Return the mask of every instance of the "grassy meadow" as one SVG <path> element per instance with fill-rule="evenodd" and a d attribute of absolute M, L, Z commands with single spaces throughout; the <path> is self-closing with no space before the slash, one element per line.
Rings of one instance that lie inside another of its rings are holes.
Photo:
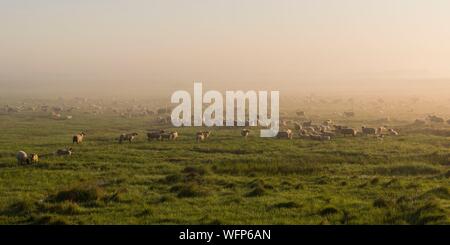
<path fill-rule="evenodd" d="M 382 139 L 371 137 L 338 137 L 330 141 L 313 141 L 296 137 L 292 140 L 259 138 L 259 129 L 253 129 L 247 141 L 240 136 L 240 128 L 212 128 L 211 138 L 199 143 L 195 142 L 195 133 L 200 128 L 176 128 L 180 135 L 176 141 L 147 141 L 146 132 L 153 129 L 170 128 L 151 124 L 148 117 L 124 118 L 109 114 L 99 115 L 75 112 L 72 120 L 55 120 L 39 112 L 0 114 L 0 224 L 450 224 L 450 127 L 443 124 L 439 129 L 421 130 L 398 126 L 401 135 Z M 15 155 L 20 150 L 41 155 L 38 164 L 18 166 Z M 120 133 L 135 132 L 139 134 L 135 142 L 119 144 L 117 140 Z M 72 146 L 72 134 L 85 131 L 87 135 L 82 144 Z M 73 147 L 74 155 L 65 157 L 55 156 L 53 152 L 64 147 Z"/>

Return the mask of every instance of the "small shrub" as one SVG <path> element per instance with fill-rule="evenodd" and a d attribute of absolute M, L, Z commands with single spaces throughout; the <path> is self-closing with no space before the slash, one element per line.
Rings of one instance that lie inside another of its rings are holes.
<path fill-rule="evenodd" d="M 185 184 L 187 185 L 183 185 L 178 188 L 178 192 L 177 197 L 181 198 L 190 197 L 200 197 L 205 196 L 209 193 L 208 192 L 196 184 Z"/>

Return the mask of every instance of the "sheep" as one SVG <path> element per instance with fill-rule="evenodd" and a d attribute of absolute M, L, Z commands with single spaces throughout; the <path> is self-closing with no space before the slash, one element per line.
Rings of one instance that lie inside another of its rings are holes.
<path fill-rule="evenodd" d="M 136 133 L 130 133 L 128 134 L 121 134 L 119 137 L 119 143 L 122 143 L 124 141 L 129 141 L 131 143 L 135 138 L 138 134 Z"/>
<path fill-rule="evenodd" d="M 334 122 L 330 119 L 326 120 L 321 124 L 324 126 L 331 126 L 333 123 Z"/>
<path fill-rule="evenodd" d="M 73 139 L 73 144 L 75 143 L 79 144 L 82 143 L 83 139 L 86 134 L 83 132 L 80 133 L 75 135 L 74 135 L 72 139 Z"/>
<path fill-rule="evenodd" d="M 292 131 L 289 129 L 285 130 L 287 131 L 282 131 L 278 132 L 277 137 L 278 138 L 283 138 L 292 139 L 293 135 L 292 136 Z"/>
<path fill-rule="evenodd" d="M 308 121 L 310 122 L 303 122 L 302 125 L 304 127 L 308 127 L 312 126 L 312 121 Z"/>
<path fill-rule="evenodd" d="M 389 135 L 394 136 L 398 136 L 399 134 L 397 131 L 391 128 L 388 130 L 389 134 Z"/>
<path fill-rule="evenodd" d="M 197 132 L 196 139 L 197 142 L 204 141 L 205 140 L 205 136 L 202 134 L 198 134 Z"/>
<path fill-rule="evenodd" d="M 148 141 L 150 141 L 154 139 L 158 140 L 162 140 L 162 136 L 161 136 L 164 132 L 165 131 L 161 132 L 162 131 L 158 132 L 151 132 L 147 133 L 147 134 Z"/>
<path fill-rule="evenodd" d="M 246 140 L 248 136 L 250 132 L 250 130 L 248 129 L 242 129 L 241 132 L 241 136 L 243 136 Z"/>
<path fill-rule="evenodd" d="M 370 128 L 363 126 L 362 129 L 362 134 L 365 135 L 375 135 L 377 130 L 374 128 Z"/>
<path fill-rule="evenodd" d="M 38 154 L 34 153 L 33 153 L 31 154 L 30 155 L 30 162 L 33 163 L 38 163 L 39 159 L 39 158 Z"/>
<path fill-rule="evenodd" d="M 202 132 L 197 132 L 197 136 L 198 135 L 200 134 L 203 135 L 205 139 L 209 137 L 211 133 L 211 131 L 200 131 Z"/>
<path fill-rule="evenodd" d="M 379 127 L 377 130 L 377 134 L 381 135 L 382 134 L 387 131 L 386 127 Z"/>
<path fill-rule="evenodd" d="M 60 156 L 64 156 L 66 155 L 71 156 L 73 152 L 72 149 L 73 148 L 69 148 L 67 149 L 59 149 L 56 151 L 56 155 Z"/>
<path fill-rule="evenodd" d="M 161 140 L 166 139 L 171 140 L 175 140 L 178 136 L 178 132 L 174 131 L 173 131 L 169 133 L 163 133 L 159 134 L 161 135 Z"/>
<path fill-rule="evenodd" d="M 302 129 L 302 125 L 298 124 L 300 123 L 295 122 L 294 125 L 294 129 L 298 131 Z"/>
<path fill-rule="evenodd" d="M 355 137 L 357 134 L 357 130 L 350 128 L 341 128 L 339 131 L 339 133 L 343 134 L 345 138 L 346 135 L 351 135 Z"/>
<path fill-rule="evenodd" d="M 171 138 L 172 140 L 176 140 L 178 137 L 179 136 L 177 131 L 173 131 L 169 134 L 171 134 Z"/>
<path fill-rule="evenodd" d="M 17 160 L 19 165 L 25 164 L 29 164 L 30 162 L 30 161 L 26 152 L 22 151 L 19 151 L 16 155 Z"/>

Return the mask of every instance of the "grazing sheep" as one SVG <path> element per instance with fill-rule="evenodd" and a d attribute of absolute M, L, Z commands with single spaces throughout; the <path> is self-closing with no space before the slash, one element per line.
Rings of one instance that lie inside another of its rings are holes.
<path fill-rule="evenodd" d="M 363 126 L 362 129 L 362 134 L 365 135 L 375 135 L 377 130 L 374 128 L 370 128 Z"/>
<path fill-rule="evenodd" d="M 73 148 L 69 148 L 67 149 L 59 149 L 56 151 L 56 155 L 61 156 L 67 156 L 65 155 L 71 156 L 73 152 L 72 149 Z"/>
<path fill-rule="evenodd" d="M 250 130 L 248 129 L 242 129 L 241 132 L 241 136 L 243 136 L 246 140 L 248 136 L 250 132 Z"/>
<path fill-rule="evenodd" d="M 204 141 L 205 140 L 205 136 L 202 134 L 198 134 L 197 132 L 196 139 L 197 142 Z"/>
<path fill-rule="evenodd" d="M 26 152 L 22 151 L 19 151 L 16 155 L 17 160 L 19 165 L 25 164 L 29 164 L 30 162 L 30 161 Z"/>
<path fill-rule="evenodd" d="M 304 127 L 303 129 L 310 133 L 315 133 L 316 131 L 315 127 L 309 126 L 308 127 Z"/>
<path fill-rule="evenodd" d="M 385 127 L 379 127 L 377 130 L 377 134 L 381 135 L 382 134 L 387 131 L 387 128 Z"/>
<path fill-rule="evenodd" d="M 30 154 L 30 162 L 33 163 L 38 163 L 39 159 L 38 154 L 34 153 Z"/>
<path fill-rule="evenodd" d="M 357 130 L 350 128 L 341 128 L 339 131 L 339 133 L 343 134 L 345 138 L 346 135 L 350 135 L 355 136 L 357 135 Z"/>
<path fill-rule="evenodd" d="M 324 127 L 325 126 L 331 126 L 333 123 L 334 122 L 330 119 L 329 119 L 323 122 Z"/>
<path fill-rule="evenodd" d="M 167 139 L 170 140 L 174 140 L 178 137 L 178 133 L 179 132 L 173 131 L 169 133 L 163 133 L 159 134 L 161 135 L 161 140 Z"/>
<path fill-rule="evenodd" d="M 176 140 L 177 139 L 179 135 L 177 131 L 173 131 L 169 134 L 171 134 L 171 140 Z"/>
<path fill-rule="evenodd" d="M 391 128 L 388 130 L 389 134 L 389 135 L 394 136 L 398 136 L 399 134 L 397 131 Z"/>
<path fill-rule="evenodd" d="M 200 131 L 202 132 L 197 132 L 197 136 L 198 135 L 200 134 L 203 135 L 205 139 L 209 137 L 211 133 L 211 131 Z"/>
<path fill-rule="evenodd" d="M 310 122 L 303 122 L 302 125 L 304 127 L 311 127 L 312 125 L 312 121 L 308 121 Z"/>
<path fill-rule="evenodd" d="M 159 132 L 151 132 L 147 133 L 148 142 L 149 141 L 150 141 L 154 139 L 158 140 L 162 140 L 162 136 L 161 135 L 165 132 L 161 132 L 161 131 Z"/>
<path fill-rule="evenodd" d="M 82 132 L 78 134 L 73 136 L 73 143 L 77 143 L 78 144 L 82 143 L 83 139 L 86 134 L 83 132 Z"/>
<path fill-rule="evenodd" d="M 278 132 L 277 137 L 278 138 L 283 138 L 292 139 L 293 135 L 291 130 L 289 129 L 285 130 L 287 131 L 282 131 Z"/>
<path fill-rule="evenodd" d="M 124 141 L 129 141 L 131 143 L 135 138 L 138 134 L 136 133 L 130 133 L 128 134 L 121 134 L 119 137 L 119 143 L 122 143 Z"/>

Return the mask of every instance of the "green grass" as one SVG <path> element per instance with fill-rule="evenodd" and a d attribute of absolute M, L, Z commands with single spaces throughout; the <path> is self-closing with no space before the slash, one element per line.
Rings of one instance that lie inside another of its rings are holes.
<path fill-rule="evenodd" d="M 433 134 L 411 131 L 396 137 L 387 137 L 382 140 L 369 137 L 340 137 L 329 142 L 321 142 L 299 139 L 287 140 L 259 138 L 255 129 L 246 142 L 241 136 L 239 129 L 225 128 L 213 128 L 211 137 L 204 142 L 195 143 L 195 128 L 179 128 L 180 137 L 176 141 L 148 142 L 145 136 L 146 130 L 162 128 L 150 125 L 148 117 L 126 119 L 111 115 L 74 114 L 73 120 L 57 121 L 37 113 L 23 113 L 15 115 L 0 115 L 0 126 L 2 133 L 0 140 L 0 224 L 7 224 L 450 224 L 450 172 L 450 139 L 447 133 Z M 71 135 L 84 130 L 88 134 L 81 145 L 74 145 L 74 154 L 69 157 L 59 157 L 51 155 L 56 149 L 72 146 Z M 43 155 L 37 165 L 18 166 L 14 154 L 20 150 Z M 119 144 L 116 139 L 123 132 L 139 132 L 136 142 Z"/>

